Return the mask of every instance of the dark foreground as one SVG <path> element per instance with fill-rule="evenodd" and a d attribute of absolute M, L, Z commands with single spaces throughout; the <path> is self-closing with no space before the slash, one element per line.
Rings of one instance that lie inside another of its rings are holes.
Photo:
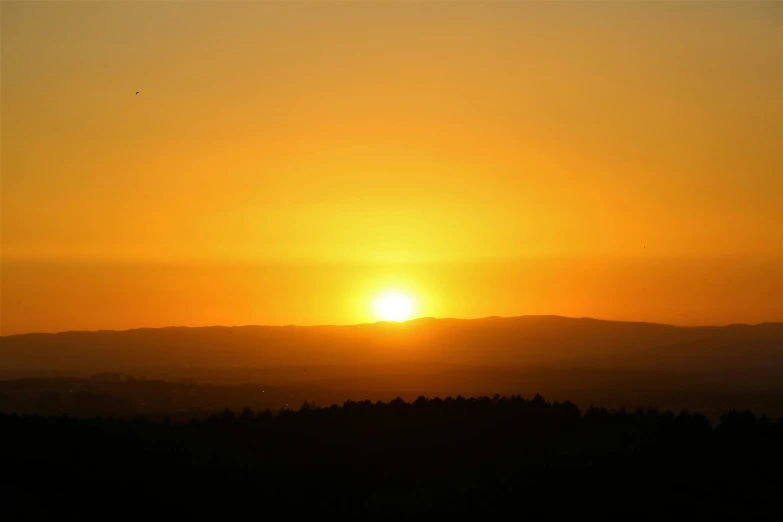
<path fill-rule="evenodd" d="M 728 412 L 714 428 L 703 416 L 654 411 L 614 412 L 592 408 L 582 413 L 571 403 L 546 403 L 543 399 L 501 398 L 489 398 L 346 403 L 343 407 L 313 408 L 255 415 L 250 411 L 183 423 L 154 423 L 141 418 L 132 421 L 8 415 L 0 414 L 0 518 L 7 520 L 218 520 L 317 517 L 321 519 L 410 519 L 432 517 L 533 520 L 783 520 L 783 419 L 776 421 L 746 413 Z"/>

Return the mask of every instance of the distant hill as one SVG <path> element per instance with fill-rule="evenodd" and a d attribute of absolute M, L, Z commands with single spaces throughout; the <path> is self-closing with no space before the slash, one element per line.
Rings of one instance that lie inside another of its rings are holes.
<path fill-rule="evenodd" d="M 374 365 L 423 361 L 440 364 L 523 368 L 581 366 L 664 368 L 670 370 L 762 365 L 783 368 L 783 323 L 713 327 L 679 327 L 661 324 L 611 321 L 553 316 L 523 316 L 506 318 L 494 317 L 470 320 L 424 318 L 401 323 L 384 322 L 344 326 L 255 326 L 141 329 L 121 331 L 66 332 L 54 334 L 28 334 L 0 337 L 0 374 L 13 376 L 112 373 L 136 374 L 162 368 L 195 369 L 247 369 Z"/>

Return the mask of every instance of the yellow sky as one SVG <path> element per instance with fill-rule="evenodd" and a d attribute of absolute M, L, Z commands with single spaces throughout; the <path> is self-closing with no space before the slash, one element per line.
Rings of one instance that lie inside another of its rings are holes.
<path fill-rule="evenodd" d="M 2 2 L 2 333 L 183 324 L 346 323 L 371 320 L 368 295 L 391 285 L 419 294 L 421 315 L 468 316 L 556 313 L 691 324 L 783 320 L 783 188 L 781 174 L 783 8 L 776 2 L 288 2 Z"/>

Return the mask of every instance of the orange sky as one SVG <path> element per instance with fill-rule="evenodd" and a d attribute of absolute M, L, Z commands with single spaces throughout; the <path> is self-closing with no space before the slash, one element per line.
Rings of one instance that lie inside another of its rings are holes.
<path fill-rule="evenodd" d="M 781 167 L 783 8 L 777 2 L 521 2 L 348 2 L 242 3 L 226 2 L 2 2 L 2 333 L 169 325 L 350 323 L 373 320 L 369 304 L 375 292 L 398 286 L 418 297 L 418 315 L 467 317 L 542 313 L 697 324 L 783 320 L 783 189 Z"/>

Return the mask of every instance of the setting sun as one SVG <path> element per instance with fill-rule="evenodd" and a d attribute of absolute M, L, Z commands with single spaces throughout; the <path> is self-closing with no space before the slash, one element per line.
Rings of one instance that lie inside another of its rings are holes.
<path fill-rule="evenodd" d="M 414 309 L 414 299 L 409 295 L 404 292 L 396 291 L 390 291 L 379 294 L 373 301 L 372 306 L 374 315 L 380 320 L 389 321 L 404 321 L 413 317 Z"/>

